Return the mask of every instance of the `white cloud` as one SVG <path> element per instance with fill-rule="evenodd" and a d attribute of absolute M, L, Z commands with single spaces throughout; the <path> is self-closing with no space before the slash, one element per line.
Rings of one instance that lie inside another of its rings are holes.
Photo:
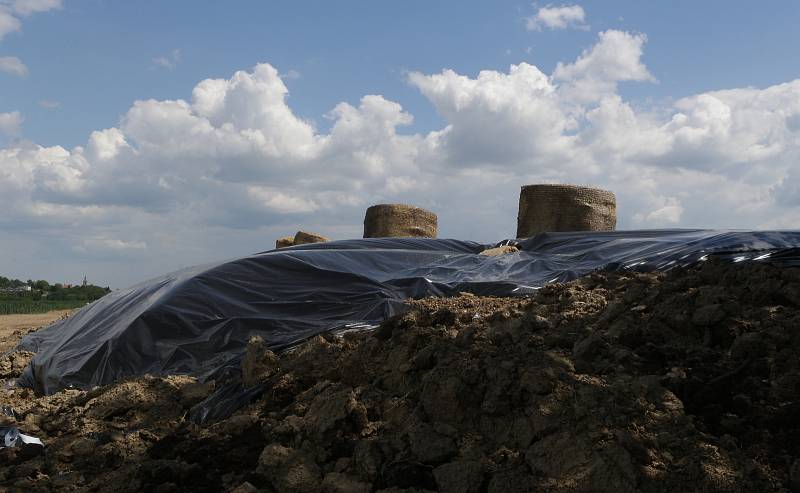
<path fill-rule="evenodd" d="M 527 18 L 526 29 L 538 31 L 545 27 L 553 30 L 571 28 L 588 30 L 588 26 L 585 23 L 585 13 L 583 8 L 579 5 L 564 5 L 558 6 L 548 5 L 539 9 L 534 16 Z"/>
<path fill-rule="evenodd" d="M 0 0 L 0 42 L 8 34 L 20 31 L 22 26 L 20 18 L 29 16 L 35 13 L 44 12 L 62 7 L 62 0 Z M 27 76 L 28 72 L 28 68 L 18 57 L 12 56 L 0 57 L 0 71 L 21 77 Z"/>
<path fill-rule="evenodd" d="M 590 49 L 585 50 L 575 62 L 566 64 L 559 62 L 553 74 L 554 79 L 562 83 L 561 91 L 565 92 L 564 98 L 580 104 L 598 101 L 605 96 L 615 94 L 618 82 L 627 81 L 656 81 L 641 60 L 646 37 L 642 34 L 635 34 L 614 30 L 599 33 L 599 41 Z"/>
<path fill-rule="evenodd" d="M 494 71 L 481 71 L 475 79 L 446 70 L 439 74 L 427 75 L 415 72 L 410 74 L 409 81 L 427 97 L 449 124 L 445 129 L 429 136 L 429 141 L 435 146 L 443 161 L 457 167 L 476 166 L 516 165 L 527 161 L 533 155 L 541 157 L 543 167 L 555 160 L 566 160 L 570 154 L 574 137 L 568 135 L 568 131 L 575 128 L 577 122 L 562 110 L 556 89 L 550 78 L 534 66 L 523 62 L 512 66 L 507 74 Z"/>
<path fill-rule="evenodd" d="M 22 121 L 21 114 L 17 111 L 13 111 L 15 112 L 0 113 L 0 134 L 15 135 L 19 134 Z"/>
<path fill-rule="evenodd" d="M 57 101 L 49 100 L 39 100 L 38 103 L 40 107 L 47 109 L 55 109 L 59 107 L 60 107 L 61 103 Z"/>
<path fill-rule="evenodd" d="M 21 77 L 27 76 L 28 72 L 28 68 L 19 58 L 11 56 L 7 56 L 3 57 L 0 57 L 0 72 L 3 72 Z"/>
<path fill-rule="evenodd" d="M 39 13 L 62 8 L 62 0 L 3 0 L 2 4 L 9 6 L 12 11 L 22 16 L 28 16 L 35 13 Z"/>
<path fill-rule="evenodd" d="M 776 163 L 788 154 L 796 156 L 798 145 L 798 128 L 792 127 L 792 121 L 800 115 L 800 79 L 791 82 L 777 85 L 764 89 L 745 88 L 710 92 L 682 99 L 675 104 L 678 111 L 663 129 L 673 137 L 673 146 L 678 153 L 690 155 L 693 161 L 690 166 L 710 168 L 717 168 L 740 163 L 770 162 Z"/>
<path fill-rule="evenodd" d="M 126 252 L 132 250 L 143 250 L 147 248 L 146 242 L 134 240 L 124 240 L 115 238 L 99 237 L 94 238 L 87 238 L 83 240 L 80 245 L 75 247 L 75 250 L 81 252 L 89 252 L 93 253 L 113 251 L 119 251 Z"/>
<path fill-rule="evenodd" d="M 62 0 L 0 0 L 0 41 L 7 34 L 21 30 L 21 22 L 19 17 L 26 17 L 36 13 L 44 12 L 62 7 Z"/>
<path fill-rule="evenodd" d="M 652 205 L 648 212 L 643 213 L 641 212 L 633 215 L 633 222 L 653 227 L 656 226 L 673 226 L 679 223 L 683 212 L 683 208 L 675 197 L 655 197 L 656 204 Z"/>
<path fill-rule="evenodd" d="M 654 80 L 642 59 L 645 36 L 608 30 L 572 62 L 559 64 L 551 75 L 528 63 L 513 65 L 506 71 L 484 70 L 473 76 L 448 70 L 431 74 L 412 72 L 407 79 L 435 107 L 445 124 L 427 135 L 402 132 L 414 119 L 400 104 L 379 95 L 366 95 L 356 103 L 340 102 L 325 116 L 333 122 L 326 133 L 296 115 L 288 103 L 288 89 L 275 67 L 264 63 L 226 78 L 199 81 L 188 99 L 135 101 L 116 127 L 93 132 L 85 145 L 69 149 L 18 142 L 0 152 L 0 194 L 14 205 L 0 220 L 3 231 L 35 230 L 51 239 L 60 252 L 103 252 L 124 270 L 131 251 L 159 258 L 152 269 L 265 249 L 275 237 L 308 228 L 337 237 L 359 235 L 365 207 L 376 202 L 410 202 L 438 212 L 442 235 L 489 241 L 513 235 L 518 186 L 531 182 L 566 182 L 602 186 L 617 192 L 620 228 L 677 227 L 776 227 L 797 225 L 800 182 L 800 80 L 765 88 L 743 88 L 709 92 L 682 98 L 669 107 L 636 109 L 616 92 L 618 82 Z M 130 269 L 125 276 L 157 274 Z"/>
<path fill-rule="evenodd" d="M 181 59 L 181 53 L 179 49 L 173 49 L 169 55 L 164 56 L 160 56 L 152 58 L 152 62 L 154 67 L 158 67 L 165 68 L 171 70 L 175 68 Z"/>
<path fill-rule="evenodd" d="M 21 21 L 8 10 L 4 9 L 3 4 L 0 4 L 0 41 L 8 34 L 19 31 L 21 28 Z"/>
<path fill-rule="evenodd" d="M 93 132 L 87 145 L 68 151 L 58 148 L 20 149 L 5 159 L 26 157 L 24 166 L 16 166 L 36 195 L 58 203 L 81 205 L 100 204 L 158 209 L 187 206 L 195 202 L 198 190 L 230 194 L 227 205 L 254 214 L 260 208 L 263 215 L 261 221 L 274 221 L 276 213 L 310 212 L 318 208 L 322 196 L 326 202 L 352 203 L 350 194 L 364 189 L 379 190 L 386 185 L 386 178 L 412 160 L 418 138 L 398 136 L 394 127 L 411 123 L 411 117 L 397 104 L 378 96 L 365 96 L 358 107 L 342 102 L 328 114 L 335 121 L 328 135 L 317 134 L 312 125 L 295 116 L 284 100 L 288 92 L 275 69 L 268 65 L 258 65 L 250 72 L 237 72 L 229 80 L 204 80 L 194 89 L 192 101 L 137 101 L 122 119 L 120 127 Z"/>
<path fill-rule="evenodd" d="M 312 212 L 320 208 L 315 201 L 295 196 L 291 196 L 266 187 L 251 186 L 246 189 L 249 196 L 254 200 L 261 204 L 266 209 L 280 213 L 301 213 Z"/>

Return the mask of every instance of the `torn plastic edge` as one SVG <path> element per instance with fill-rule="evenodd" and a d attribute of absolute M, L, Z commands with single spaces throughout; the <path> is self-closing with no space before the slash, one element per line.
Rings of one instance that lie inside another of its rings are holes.
<path fill-rule="evenodd" d="M 44 443 L 38 438 L 21 433 L 17 427 L 0 427 L 0 449 L 7 448 L 12 448 L 23 445 L 28 445 L 44 447 Z"/>
<path fill-rule="evenodd" d="M 12 448 L 20 443 L 24 445 L 44 446 L 43 442 L 38 438 L 21 433 L 17 427 L 11 426 L 6 427 L 0 427 L 0 449 L 7 448 Z M 0 406 L 0 414 L 10 417 L 18 421 L 20 417 L 14 409 L 6 405 Z"/>

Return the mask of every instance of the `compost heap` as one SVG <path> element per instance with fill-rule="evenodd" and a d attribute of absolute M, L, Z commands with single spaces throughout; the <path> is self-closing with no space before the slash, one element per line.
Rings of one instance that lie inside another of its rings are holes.
<path fill-rule="evenodd" d="M 667 273 L 595 273 L 569 283 L 548 285 L 527 298 L 497 298 L 469 295 L 408 301 L 416 310 L 385 321 L 377 330 L 320 336 L 278 357 L 261 340 L 251 340 L 242 364 L 245 381 L 265 385 L 263 396 L 225 420 L 202 426 L 185 419 L 189 408 L 212 392 L 213 383 L 200 383 L 187 376 L 137 378 L 87 391 L 65 390 L 39 398 L 28 388 L 0 392 L 21 431 L 43 439 L 45 449 L 0 448 L 0 484 L 11 490 L 179 491 L 296 492 L 443 491 L 447 492 L 800 491 L 800 268 L 766 264 L 708 261 L 696 267 L 675 269 Z"/>

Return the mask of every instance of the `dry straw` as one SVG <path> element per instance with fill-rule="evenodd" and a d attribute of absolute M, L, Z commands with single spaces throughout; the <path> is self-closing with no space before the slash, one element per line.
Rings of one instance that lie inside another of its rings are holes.
<path fill-rule="evenodd" d="M 325 242 L 330 241 L 330 239 L 324 236 L 318 234 L 302 231 L 298 231 L 294 237 L 293 242 L 294 245 L 300 245 L 305 244 Z"/>
<path fill-rule="evenodd" d="M 283 248 L 291 246 L 295 245 L 294 244 L 294 237 L 292 236 L 285 236 L 287 237 L 282 237 L 276 240 L 276 248 Z"/>
<path fill-rule="evenodd" d="M 594 188 L 570 185 L 547 184 L 523 185 L 520 195 L 517 234 L 517 238 L 525 238 L 541 232 L 576 231 L 605 231 L 614 230 L 616 226 L 616 199 L 612 192 Z"/>
<path fill-rule="evenodd" d="M 378 204 L 368 208 L 365 215 L 364 224 L 364 238 L 397 237 L 424 237 L 437 238 L 437 216 L 432 212 L 421 208 L 403 204 Z"/>
<path fill-rule="evenodd" d="M 303 231 L 299 231 L 293 236 L 288 236 L 282 237 L 276 240 L 276 248 L 283 248 L 291 246 L 314 243 L 331 241 L 327 237 L 317 234 Z"/>

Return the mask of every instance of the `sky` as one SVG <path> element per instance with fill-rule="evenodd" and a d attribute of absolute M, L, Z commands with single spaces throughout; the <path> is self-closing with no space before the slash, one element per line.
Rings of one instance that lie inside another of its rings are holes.
<path fill-rule="evenodd" d="M 0 276 L 67 282 L 89 281 L 119 288 L 180 268 L 270 249 L 276 239 L 304 228 L 337 239 L 361 237 L 364 210 L 374 203 L 403 202 L 427 208 L 439 214 L 439 236 L 490 242 L 514 236 L 520 185 L 543 182 L 594 185 L 616 192 L 619 229 L 684 228 L 800 229 L 800 23 L 799 2 L 585 0 L 577 3 L 498 1 L 244 1 L 0 0 L 0 202 Z"/>

